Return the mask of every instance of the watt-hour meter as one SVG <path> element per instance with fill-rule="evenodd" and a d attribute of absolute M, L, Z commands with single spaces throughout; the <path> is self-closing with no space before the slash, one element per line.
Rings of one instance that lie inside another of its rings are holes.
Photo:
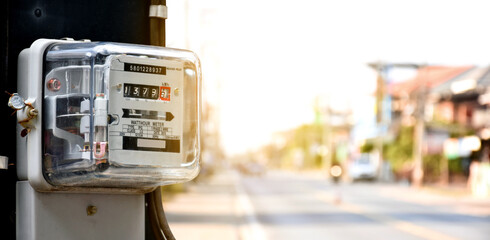
<path fill-rule="evenodd" d="M 199 170 L 200 145 L 199 141 L 200 103 L 200 63 L 195 54 L 189 51 L 159 47 L 102 42 L 84 42 L 40 39 L 19 55 L 19 94 L 11 105 L 22 105 L 23 109 L 17 111 L 19 122 L 22 126 L 19 130 L 19 177 L 28 180 L 35 189 L 42 191 L 97 188 L 150 189 L 157 186 L 190 180 L 196 176 Z M 19 103 L 19 96 L 26 99 Z"/>

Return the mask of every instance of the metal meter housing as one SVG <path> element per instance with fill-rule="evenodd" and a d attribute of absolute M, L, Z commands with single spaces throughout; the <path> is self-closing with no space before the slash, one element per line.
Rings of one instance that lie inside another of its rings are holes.
<path fill-rule="evenodd" d="M 192 180 L 198 173 L 200 152 L 200 110 L 201 69 L 198 57 L 190 51 L 160 47 L 106 42 L 92 42 L 40 39 L 19 55 L 19 94 L 25 98 L 27 103 L 37 109 L 39 113 L 25 138 L 18 136 L 20 160 L 18 177 L 27 179 L 35 189 L 42 191 L 98 189 L 137 189 L 141 191 L 148 191 L 156 186 Z"/>

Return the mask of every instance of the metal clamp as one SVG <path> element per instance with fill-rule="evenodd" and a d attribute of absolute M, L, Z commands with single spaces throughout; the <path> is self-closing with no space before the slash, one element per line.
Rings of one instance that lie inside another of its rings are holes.
<path fill-rule="evenodd" d="M 158 18 L 167 19 L 167 6 L 163 5 L 150 5 L 149 16 L 149 17 L 153 17 Z"/>
<path fill-rule="evenodd" d="M 34 102 L 33 100 L 25 100 L 17 93 L 11 94 L 7 92 L 10 96 L 8 103 L 8 106 L 15 110 L 17 117 L 18 122 L 24 129 L 21 133 L 21 137 L 25 137 L 35 125 L 31 122 L 38 114 L 38 110 L 33 106 Z"/>
<path fill-rule="evenodd" d="M 4 170 L 8 169 L 8 157 L 4 156 L 0 156 L 0 169 L 4 169 Z"/>

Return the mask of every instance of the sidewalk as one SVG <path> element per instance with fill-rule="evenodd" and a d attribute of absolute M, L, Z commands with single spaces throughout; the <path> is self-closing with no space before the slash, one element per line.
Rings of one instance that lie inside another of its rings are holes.
<path fill-rule="evenodd" d="M 240 226 L 242 219 L 236 197 L 237 191 L 236 187 L 237 177 L 233 172 L 225 171 L 220 171 L 210 178 L 198 183 L 188 183 L 187 190 L 184 194 L 176 194 L 168 199 L 164 200 L 164 206 L 169 224 L 176 239 L 183 240 L 213 239 L 214 240 L 237 240 L 242 239 L 240 236 Z"/>

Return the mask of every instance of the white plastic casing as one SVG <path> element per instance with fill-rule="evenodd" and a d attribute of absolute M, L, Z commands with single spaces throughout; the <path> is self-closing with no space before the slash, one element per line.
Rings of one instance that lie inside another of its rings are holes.
<path fill-rule="evenodd" d="M 18 92 L 40 113 L 33 121 L 33 127 L 26 137 L 18 136 L 18 175 L 21 180 L 28 180 L 37 191 L 133 191 L 146 192 L 157 186 L 192 180 L 199 173 L 200 141 L 200 103 L 201 73 L 199 60 L 195 54 L 189 51 L 150 46 L 99 42 L 81 42 L 60 40 L 40 39 L 19 54 L 19 69 Z"/>

